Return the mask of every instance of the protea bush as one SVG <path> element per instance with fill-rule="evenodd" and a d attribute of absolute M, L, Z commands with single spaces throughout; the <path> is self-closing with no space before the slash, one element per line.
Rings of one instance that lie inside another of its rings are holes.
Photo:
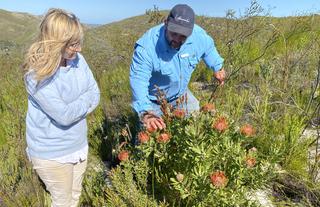
<path fill-rule="evenodd" d="M 129 161 L 121 162 L 122 169 L 128 169 L 128 165 L 136 166 L 143 161 L 147 165 L 141 170 L 132 172 L 133 176 L 138 178 L 141 177 L 140 172 L 147 176 L 146 183 L 137 185 L 143 186 L 150 198 L 160 201 L 164 201 L 171 206 L 255 206 L 256 204 L 248 198 L 248 194 L 256 189 L 260 189 L 267 185 L 270 179 L 273 175 L 273 163 L 269 160 L 275 160 L 274 158 L 260 154 L 259 148 L 256 144 L 256 139 L 258 139 L 258 128 L 246 123 L 235 123 L 232 118 L 214 109 L 211 107 L 203 107 L 205 110 L 186 116 L 181 110 L 174 109 L 164 116 L 166 123 L 166 129 L 158 130 L 143 129 L 138 135 L 139 144 L 131 147 Z"/>

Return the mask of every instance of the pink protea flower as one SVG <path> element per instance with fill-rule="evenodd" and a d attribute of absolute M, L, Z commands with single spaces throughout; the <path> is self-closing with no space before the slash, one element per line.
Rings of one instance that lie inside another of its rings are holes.
<path fill-rule="evenodd" d="M 174 117 L 181 119 L 185 117 L 186 113 L 184 109 L 175 109 L 173 112 Z"/>
<path fill-rule="evenodd" d="M 167 133 L 162 133 L 158 136 L 157 141 L 159 143 L 165 143 L 169 141 L 170 139 L 170 135 Z"/>
<path fill-rule="evenodd" d="M 182 182 L 184 179 L 184 175 L 180 173 L 179 172 L 176 176 L 176 178 L 178 182 Z"/>
<path fill-rule="evenodd" d="M 256 164 L 256 159 L 253 157 L 248 156 L 248 158 L 247 156 L 245 161 L 248 168 L 253 168 Z"/>
<path fill-rule="evenodd" d="M 201 108 L 201 111 L 206 112 L 215 112 L 215 105 L 212 103 L 206 103 L 208 104 L 204 104 Z"/>
<path fill-rule="evenodd" d="M 226 186 L 228 182 L 228 178 L 226 177 L 224 172 L 222 171 L 217 171 L 213 173 L 210 176 L 211 183 L 216 187 L 218 188 L 222 188 Z"/>
<path fill-rule="evenodd" d="M 257 152 L 257 148 L 255 147 L 253 147 L 249 149 L 249 153 L 256 153 Z"/>
<path fill-rule="evenodd" d="M 212 127 L 217 130 L 217 131 L 221 133 L 225 131 L 228 127 L 228 125 L 227 121 L 225 117 L 220 117 L 213 123 Z"/>
<path fill-rule="evenodd" d="M 255 130 L 252 125 L 248 124 L 246 124 L 242 126 L 240 130 L 240 133 L 245 136 L 250 137 L 254 135 L 255 134 Z"/>
<path fill-rule="evenodd" d="M 139 132 L 138 135 L 138 139 L 140 143 L 144 143 L 148 142 L 150 138 L 148 134 L 145 132 Z"/>
<path fill-rule="evenodd" d="M 129 152 L 126 150 L 121 151 L 118 155 L 118 159 L 121 161 L 127 161 L 129 158 Z"/>

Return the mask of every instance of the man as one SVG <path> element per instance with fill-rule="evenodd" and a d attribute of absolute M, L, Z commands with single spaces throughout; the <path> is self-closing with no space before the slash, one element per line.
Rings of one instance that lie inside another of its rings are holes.
<path fill-rule="evenodd" d="M 213 39 L 200 27 L 194 23 L 195 13 L 188 5 L 183 4 L 179 4 L 173 7 L 164 23 L 154 27 L 147 31 L 136 43 L 131 65 L 130 70 L 130 82 L 133 98 L 132 107 L 138 114 L 142 123 L 148 128 L 161 129 L 165 128 L 165 124 L 161 117 L 161 110 L 156 96 L 159 89 L 165 93 L 167 101 L 174 106 L 176 100 L 181 96 L 188 96 L 187 111 L 190 112 L 199 110 L 199 102 L 192 94 L 188 87 L 191 75 L 199 61 L 203 59 L 207 66 L 214 71 L 215 78 L 223 85 L 226 74 L 223 68 L 223 60 L 218 53 L 215 47 Z"/>

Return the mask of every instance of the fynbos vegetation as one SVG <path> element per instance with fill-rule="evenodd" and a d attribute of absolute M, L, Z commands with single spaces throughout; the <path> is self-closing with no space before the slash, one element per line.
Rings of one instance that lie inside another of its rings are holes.
<path fill-rule="evenodd" d="M 313 14 L 293 17 L 275 18 L 264 11 L 257 2 L 253 1 L 244 14 L 239 15 L 233 10 L 228 11 L 225 18 L 211 18 L 197 15 L 196 22 L 203 27 L 214 37 L 216 46 L 224 59 L 228 77 L 224 86 L 218 86 L 212 78 L 212 72 L 201 62 L 193 75 L 190 87 L 201 103 L 202 108 L 200 112 L 187 116 L 185 111 L 163 104 L 164 116 L 167 128 L 161 131 L 146 129 L 138 131 L 136 118 L 130 108 L 129 67 L 135 41 L 149 28 L 158 23 L 166 16 L 166 12 L 159 11 L 157 7 L 146 11 L 146 15 L 135 17 L 112 24 L 86 29 L 84 49 L 83 53 L 95 75 L 102 93 L 101 103 L 97 110 L 88 118 L 89 131 L 90 153 L 82 198 L 82 206 L 260 206 L 255 196 L 257 190 L 265 191 L 266 199 L 275 206 L 320 206 L 320 158 L 319 147 L 320 88 L 320 53 L 319 42 L 320 16 Z M 24 123 L 27 99 L 23 82 L 23 74 L 20 68 L 24 49 L 33 36 L 29 30 L 25 37 L 13 37 L 10 32 L 6 33 L 7 40 L 1 38 L 0 47 L 0 84 L 0 206 L 50 206 L 47 193 L 31 168 L 25 153 L 25 128 Z M 140 145 L 132 145 L 133 136 L 138 138 Z"/>

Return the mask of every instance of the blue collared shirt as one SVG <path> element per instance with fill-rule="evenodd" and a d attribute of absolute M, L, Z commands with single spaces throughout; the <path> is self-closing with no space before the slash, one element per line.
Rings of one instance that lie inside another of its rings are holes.
<path fill-rule="evenodd" d="M 161 24 L 152 28 L 145 33 L 136 43 L 131 65 L 130 70 L 130 83 L 132 91 L 132 106 L 137 113 L 140 114 L 145 111 L 152 110 L 151 100 L 157 100 L 156 94 L 159 89 L 165 93 L 168 100 L 174 99 L 185 93 L 193 71 L 201 59 L 203 59 L 206 65 L 213 70 L 217 71 L 221 69 L 223 64 L 223 60 L 218 53 L 213 40 L 202 28 L 195 24 L 192 34 L 188 37 L 186 41 L 179 50 L 171 48 L 165 37 L 165 28 L 164 24 Z"/>

